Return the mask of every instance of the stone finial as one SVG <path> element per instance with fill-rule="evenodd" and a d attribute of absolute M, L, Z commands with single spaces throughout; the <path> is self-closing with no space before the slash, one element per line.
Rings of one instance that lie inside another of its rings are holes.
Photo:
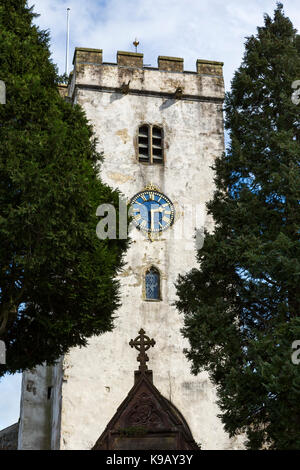
<path fill-rule="evenodd" d="M 223 76 L 223 62 L 219 62 L 206 60 L 202 60 L 198 59 L 196 63 L 197 69 L 197 73 L 202 74 L 212 75 Z"/>
<path fill-rule="evenodd" d="M 143 54 L 141 53 L 128 52 L 122 51 L 118 51 L 117 54 L 117 62 L 119 66 L 123 66 L 134 67 L 142 68 L 143 66 Z"/>
<path fill-rule="evenodd" d="M 179 72 L 183 72 L 184 59 L 182 58 L 163 56 L 159 56 L 158 59 L 158 68 L 161 70 L 166 71 Z"/>

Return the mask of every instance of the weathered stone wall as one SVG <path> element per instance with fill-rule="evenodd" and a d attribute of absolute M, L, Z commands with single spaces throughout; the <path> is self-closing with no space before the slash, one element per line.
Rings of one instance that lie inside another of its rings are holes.
<path fill-rule="evenodd" d="M 119 188 L 128 200 L 152 181 L 175 204 L 176 216 L 175 224 L 157 240 L 152 242 L 134 228 L 130 233 L 133 242 L 126 256 L 126 265 L 120 276 L 122 291 L 122 306 L 118 311 L 114 332 L 90 339 L 86 348 L 73 348 L 52 377 L 52 385 L 55 381 L 56 398 L 53 402 L 52 421 L 52 448 L 71 449 L 90 449 L 101 434 L 132 386 L 134 379 L 133 371 L 137 368 L 136 353 L 128 344 L 142 326 L 148 335 L 156 340 L 156 345 L 149 353 L 149 366 L 153 371 L 155 387 L 181 411 L 188 423 L 194 438 L 205 449 L 238 448 L 241 444 L 228 438 L 217 415 L 219 411 L 215 403 L 216 396 L 207 374 L 203 373 L 195 377 L 190 374 L 190 366 L 182 351 L 188 345 L 180 333 L 182 319 L 173 305 L 176 295 L 174 284 L 179 273 L 183 273 L 195 266 L 194 233 L 195 225 L 201 232 L 204 225 L 209 228 L 213 225 L 205 213 L 205 203 L 213 195 L 213 174 L 211 166 L 224 149 L 222 102 L 224 95 L 222 64 L 198 60 L 196 72 L 184 72 L 182 59 L 159 57 L 159 69 L 143 68 L 141 54 L 118 53 L 118 64 L 102 64 L 102 50 L 77 49 L 74 58 L 74 73 L 69 88 L 69 98 L 82 105 L 95 129 L 99 142 L 99 151 L 103 151 L 105 157 L 101 173 L 102 179 L 114 188 Z M 138 163 L 137 148 L 137 129 L 143 123 L 156 124 L 164 129 L 164 166 Z M 153 264 L 160 270 L 162 300 L 158 302 L 144 301 L 143 282 L 145 271 Z M 200 210 L 197 222 L 186 215 L 197 205 Z M 33 445 L 24 433 L 25 447 Z M 33 400 L 27 409 L 34 406 Z"/>
<path fill-rule="evenodd" d="M 51 382 L 52 386 L 51 403 L 51 441 L 50 448 L 53 450 L 59 450 L 61 437 L 60 438 L 61 426 L 61 418 L 62 396 L 62 383 L 64 379 L 62 372 L 63 357 L 56 363 L 56 365 L 52 367 L 52 378 Z"/>
<path fill-rule="evenodd" d="M 21 395 L 21 404 L 18 449 L 25 450 L 38 449 L 45 450 L 50 448 L 51 436 L 50 422 L 51 412 L 51 392 L 49 395 L 49 388 L 52 384 L 52 367 L 39 366 L 34 369 L 23 373 Z"/>

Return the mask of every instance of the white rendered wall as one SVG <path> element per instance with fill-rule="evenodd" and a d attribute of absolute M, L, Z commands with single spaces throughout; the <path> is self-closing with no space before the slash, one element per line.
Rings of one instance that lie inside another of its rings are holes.
<path fill-rule="evenodd" d="M 190 367 L 182 351 L 188 345 L 180 333 L 182 319 L 172 304 L 175 299 L 174 283 L 179 273 L 185 273 L 195 265 L 194 237 L 194 226 L 186 227 L 185 239 L 174 239 L 176 231 L 180 231 L 186 204 L 204 208 L 205 203 L 213 194 L 213 174 L 210 168 L 216 156 L 223 152 L 223 131 L 221 103 L 186 100 L 173 100 L 165 97 L 136 95 L 94 90 L 79 89 L 76 94 L 77 102 L 83 106 L 89 119 L 94 126 L 99 142 L 99 150 L 104 152 L 105 158 L 101 174 L 104 181 L 117 188 L 129 199 L 151 182 L 172 200 L 176 209 L 176 224 L 157 241 L 149 241 L 135 229 L 130 232 L 133 242 L 126 256 L 127 264 L 121 276 L 122 290 L 122 306 L 118 312 L 115 330 L 100 337 L 91 339 L 87 348 L 74 350 L 65 358 L 61 430 L 61 449 L 88 449 L 92 447 L 133 385 L 133 370 L 137 369 L 136 350 L 132 350 L 127 343 L 136 336 L 142 326 L 148 335 L 156 340 L 156 346 L 149 351 L 149 366 L 154 372 L 154 383 L 163 395 L 172 401 L 184 415 L 196 441 L 201 443 L 203 449 L 223 449 L 233 447 L 216 416 L 218 412 L 215 402 L 215 393 L 205 372 L 194 378 L 190 373 Z M 85 75 L 77 82 L 114 86 L 130 77 L 132 88 L 163 91 L 182 84 L 189 93 L 199 94 L 199 78 L 196 74 L 166 73 L 155 71 L 140 72 L 123 70 L 120 79 L 120 69 L 112 66 L 102 66 L 100 82 L 94 68 L 85 67 Z M 135 147 L 138 126 L 145 122 L 162 126 L 164 130 L 165 164 L 151 166 L 138 163 Z M 160 270 L 162 278 L 162 302 L 143 301 L 143 274 L 152 263 Z M 215 85 L 209 89 L 206 77 L 206 95 L 217 96 Z M 204 222 L 209 223 L 204 216 L 199 225 Z"/>
<path fill-rule="evenodd" d="M 175 205 L 176 223 L 156 241 L 150 242 L 135 227 L 130 234 L 133 241 L 126 255 L 126 265 L 120 277 L 122 306 L 117 313 L 114 332 L 90 339 L 86 348 L 75 348 L 65 357 L 61 368 L 57 368 L 54 375 L 58 391 L 53 402 L 52 421 L 52 448 L 71 449 L 91 449 L 133 385 L 134 370 L 138 368 L 137 351 L 130 348 L 128 344 L 131 338 L 135 338 L 142 326 L 150 337 L 155 339 L 157 345 L 149 351 L 149 367 L 153 370 L 154 384 L 162 394 L 173 402 L 187 420 L 194 438 L 205 449 L 227 449 L 240 447 L 240 440 L 229 440 L 217 415 L 219 411 L 215 403 L 215 392 L 205 372 L 195 377 L 190 374 L 190 366 L 182 351 L 188 344 L 180 333 L 182 318 L 172 304 L 176 299 L 174 283 L 179 273 L 183 274 L 196 265 L 193 236 L 196 222 L 185 219 L 185 234 L 180 236 L 183 226 L 184 215 L 192 207 L 200 208 L 197 228 L 212 227 L 212 222 L 206 217 L 205 204 L 213 195 L 213 174 L 210 167 L 224 149 L 222 112 L 223 84 L 221 77 L 195 74 L 167 72 L 104 65 L 100 66 L 85 65 L 75 73 L 70 89 L 72 93 L 76 84 L 73 100 L 83 106 L 99 140 L 98 150 L 105 153 L 100 177 L 111 186 L 119 189 L 129 199 L 151 182 L 158 187 Z M 144 123 L 156 124 L 164 128 L 165 165 L 141 165 L 137 160 L 136 141 L 138 127 Z M 145 270 L 153 264 L 161 271 L 162 302 L 149 302 L 143 300 L 143 278 Z M 130 79 L 130 87 L 142 93 L 125 95 L 115 90 Z M 189 99 L 173 100 L 169 95 L 180 85 Z M 58 422 L 61 405 L 61 423 Z"/>
<path fill-rule="evenodd" d="M 51 386 L 51 368 L 44 366 L 38 366 L 34 369 L 23 373 L 22 383 L 20 421 L 19 428 L 18 445 L 18 449 L 23 450 L 30 450 L 35 449 L 44 450 L 49 449 L 50 443 L 50 427 L 51 405 L 51 400 L 48 400 L 48 387 Z"/>

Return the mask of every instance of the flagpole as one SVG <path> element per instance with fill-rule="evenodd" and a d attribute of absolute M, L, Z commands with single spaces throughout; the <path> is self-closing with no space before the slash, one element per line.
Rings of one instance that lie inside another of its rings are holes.
<path fill-rule="evenodd" d="M 65 70 L 65 74 L 68 75 L 68 71 L 69 55 L 69 20 L 70 8 L 67 8 L 67 27 L 66 44 L 66 57 Z"/>

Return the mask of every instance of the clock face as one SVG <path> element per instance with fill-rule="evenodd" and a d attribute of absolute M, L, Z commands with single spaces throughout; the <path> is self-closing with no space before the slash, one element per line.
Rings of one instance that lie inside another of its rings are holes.
<path fill-rule="evenodd" d="M 165 230 L 173 224 L 175 212 L 173 204 L 165 195 L 155 190 L 145 190 L 135 195 L 132 199 L 131 202 L 133 221 L 137 228 L 149 233 L 158 232 Z"/>

